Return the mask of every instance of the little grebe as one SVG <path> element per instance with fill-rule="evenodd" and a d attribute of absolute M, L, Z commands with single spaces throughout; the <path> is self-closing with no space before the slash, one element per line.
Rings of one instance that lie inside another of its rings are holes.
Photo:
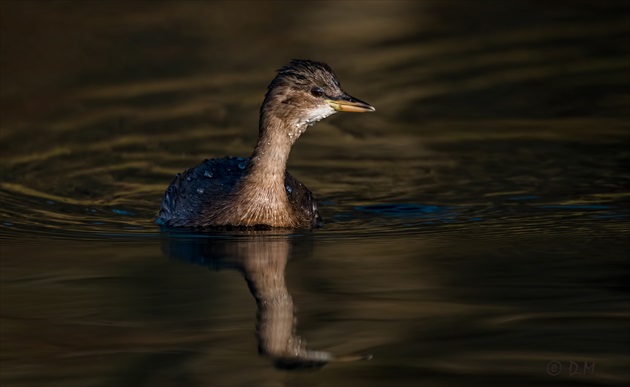
<path fill-rule="evenodd" d="M 159 224 L 171 227 L 245 227 L 268 228 L 276 227 L 308 229 L 322 225 L 315 201 L 310 191 L 286 171 L 286 164 L 292 145 L 308 126 L 339 111 L 348 112 L 367 112 L 375 110 L 372 106 L 350 96 L 344 92 L 330 67 L 323 63 L 307 60 L 294 60 L 280 70 L 269 86 L 260 110 L 258 141 L 251 158 L 231 157 L 207 160 L 197 166 L 177 175 L 166 191 L 156 221 Z"/>

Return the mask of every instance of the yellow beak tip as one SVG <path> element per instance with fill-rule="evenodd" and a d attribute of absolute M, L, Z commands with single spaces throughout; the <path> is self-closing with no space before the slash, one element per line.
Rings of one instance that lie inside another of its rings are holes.
<path fill-rule="evenodd" d="M 334 110 L 344 112 L 368 112 L 375 111 L 374 107 L 368 104 L 360 102 L 353 102 L 342 100 L 328 100 L 326 101 Z"/>

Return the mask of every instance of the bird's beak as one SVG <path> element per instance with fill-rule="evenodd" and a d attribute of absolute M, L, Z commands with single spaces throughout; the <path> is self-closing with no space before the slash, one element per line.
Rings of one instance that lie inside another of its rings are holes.
<path fill-rule="evenodd" d="M 367 103 L 350 96 L 350 95 L 344 93 L 338 97 L 328 99 L 324 100 L 336 111 L 349 112 L 366 112 L 375 111 L 375 108 Z"/>

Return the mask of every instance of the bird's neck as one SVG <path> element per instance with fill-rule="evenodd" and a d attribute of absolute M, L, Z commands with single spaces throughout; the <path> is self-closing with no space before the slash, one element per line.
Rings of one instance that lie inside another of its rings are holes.
<path fill-rule="evenodd" d="M 295 141 L 306 128 L 306 124 L 301 124 L 293 123 L 276 116 L 266 116 L 263 114 L 260 124 L 259 137 L 255 148 L 250 160 L 248 175 L 248 179 L 256 180 L 259 185 L 279 184 L 284 188 L 284 182 L 287 162 L 292 146 Z"/>
<path fill-rule="evenodd" d="M 291 128 L 286 125 L 285 121 L 273 117 L 261 121 L 261 127 L 258 142 L 248 164 L 247 169 L 235 193 L 238 199 L 239 205 L 236 211 L 242 211 L 236 216 L 240 217 L 239 224 L 250 225 L 264 224 L 276 227 L 291 227 L 295 226 L 291 207 L 288 200 L 285 184 L 286 165 L 294 138 L 289 138 L 287 130 Z"/>

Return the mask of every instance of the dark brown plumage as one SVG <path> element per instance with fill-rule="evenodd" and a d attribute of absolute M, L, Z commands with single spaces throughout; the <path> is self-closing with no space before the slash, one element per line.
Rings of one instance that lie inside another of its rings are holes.
<path fill-rule="evenodd" d="M 292 145 L 308 126 L 338 111 L 359 112 L 375 111 L 373 107 L 346 94 L 329 66 L 323 63 L 306 60 L 293 60 L 290 64 L 282 68 L 269 86 L 260 110 L 259 137 L 252 156 L 248 159 L 231 157 L 220 159 L 206 160 L 196 167 L 177 175 L 166 191 L 156 220 L 158 224 L 173 227 L 246 227 L 269 228 L 276 227 L 309 229 L 321 225 L 321 219 L 317 210 L 317 205 L 310 191 L 286 171 L 286 165 Z"/>

